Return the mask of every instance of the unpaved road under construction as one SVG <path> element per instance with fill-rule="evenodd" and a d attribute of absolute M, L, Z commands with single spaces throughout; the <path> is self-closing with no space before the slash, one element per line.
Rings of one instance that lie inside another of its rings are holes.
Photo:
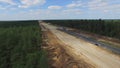
<path fill-rule="evenodd" d="M 82 59 L 86 62 L 91 65 L 91 68 L 94 66 L 96 68 L 120 68 L 120 58 L 119 56 L 105 50 L 106 49 L 101 49 L 100 47 L 96 46 L 95 45 L 85 41 L 81 39 L 79 39 L 73 36 L 58 30 L 57 31 L 57 27 L 49 24 L 43 23 L 40 24 L 43 26 L 45 26 L 43 27 L 49 29 L 49 31 L 50 31 L 61 41 L 58 41 L 65 44 L 63 45 L 61 45 L 69 55 L 75 59 L 76 61 Z"/>

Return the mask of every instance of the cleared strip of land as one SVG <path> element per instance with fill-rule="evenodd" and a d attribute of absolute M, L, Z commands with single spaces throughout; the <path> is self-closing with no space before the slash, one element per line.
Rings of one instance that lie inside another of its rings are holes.
<path fill-rule="evenodd" d="M 42 25 L 46 28 L 47 28 L 59 39 L 60 39 L 61 42 L 65 44 L 64 46 L 63 44 L 63 48 L 67 51 L 70 51 L 67 53 L 70 53 L 72 57 L 73 57 L 77 60 L 81 59 L 82 58 L 84 60 L 97 68 L 119 68 L 120 66 L 120 57 L 118 57 L 118 56 L 106 51 L 107 50 L 104 50 L 98 47 L 93 45 L 93 44 L 87 42 L 81 39 L 79 39 L 75 37 L 65 33 L 58 30 L 57 31 L 57 27 L 44 23 L 41 23 L 41 25 Z"/>

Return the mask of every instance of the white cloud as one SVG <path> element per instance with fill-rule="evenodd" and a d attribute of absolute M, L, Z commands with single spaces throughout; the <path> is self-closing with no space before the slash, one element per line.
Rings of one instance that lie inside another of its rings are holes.
<path fill-rule="evenodd" d="M 0 0 L 0 2 L 8 3 L 8 4 L 12 5 L 16 5 L 16 3 L 12 0 Z"/>
<path fill-rule="evenodd" d="M 92 10 L 99 10 L 104 12 L 115 11 L 116 11 L 116 10 L 120 12 L 119 8 L 120 10 L 120 4 L 110 4 L 108 0 L 93 0 L 88 3 L 88 8 Z"/>
<path fill-rule="evenodd" d="M 62 11 L 64 12 L 62 13 L 68 14 L 72 14 L 70 13 L 75 14 L 81 14 L 81 10 L 79 9 L 67 9 Z"/>
<path fill-rule="evenodd" d="M 48 6 L 48 9 L 61 9 L 63 7 L 59 6 L 55 5 L 56 6 Z"/>
<path fill-rule="evenodd" d="M 70 8 L 81 7 L 82 5 L 83 4 L 79 4 L 71 3 L 73 4 L 68 4 L 67 7 Z"/>
<path fill-rule="evenodd" d="M 21 0 L 21 4 L 23 4 L 18 6 L 18 7 L 23 8 L 25 8 L 36 5 L 42 5 L 47 1 L 45 0 Z"/>
<path fill-rule="evenodd" d="M 10 6 L 14 6 L 15 7 L 16 6 L 16 7 L 19 7 L 19 8 L 28 8 L 28 7 L 35 6 L 35 5 L 42 5 L 46 3 L 46 0 L 19 0 L 20 2 L 19 3 L 14 0 L 0 0 L 0 3 L 6 3 L 9 4 L 9 8 Z M 5 7 L 8 6 L 7 4 L 6 6 L 3 7 Z M 15 5 L 15 6 L 14 5 Z"/>
<path fill-rule="evenodd" d="M 91 9 L 97 9 L 102 8 L 108 5 L 108 3 L 102 0 L 93 0 L 89 2 L 88 3 L 88 7 Z"/>
<path fill-rule="evenodd" d="M 78 1 L 74 1 L 70 4 L 66 5 L 67 8 L 78 8 L 84 5 L 83 4 L 80 0 L 76 0 Z"/>

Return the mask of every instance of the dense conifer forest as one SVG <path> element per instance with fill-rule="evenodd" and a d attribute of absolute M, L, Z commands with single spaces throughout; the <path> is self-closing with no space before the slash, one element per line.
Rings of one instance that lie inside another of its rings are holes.
<path fill-rule="evenodd" d="M 47 22 L 58 25 L 68 27 L 75 28 L 87 31 L 102 35 L 116 38 L 120 39 L 120 20 L 104 20 L 98 19 L 100 20 L 48 20 L 44 21 Z"/>
<path fill-rule="evenodd" d="M 14 21 L 2 22 L 1 20 L 0 25 L 0 68 L 47 68 L 47 55 L 46 51 L 42 50 L 41 47 L 42 40 L 41 35 L 41 31 L 39 26 L 38 21 Z"/>

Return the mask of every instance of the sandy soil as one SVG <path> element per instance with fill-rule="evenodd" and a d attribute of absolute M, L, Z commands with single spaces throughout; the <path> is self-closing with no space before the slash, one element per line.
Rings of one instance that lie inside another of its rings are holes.
<path fill-rule="evenodd" d="M 80 61 L 74 59 L 74 58 L 70 56 L 71 54 L 66 52 L 69 52 L 64 50 L 66 49 L 63 48 L 63 45 L 66 45 L 60 41 L 52 32 L 47 29 L 43 29 L 42 34 L 43 42 L 42 47 L 43 49 L 48 51 L 49 64 L 49 68 L 95 68 L 89 64 L 82 59 L 78 60 Z"/>
<path fill-rule="evenodd" d="M 120 58 L 116 55 L 106 51 L 107 50 L 104 50 L 96 46 L 94 46 L 94 45 L 87 42 L 81 39 L 75 38 L 75 37 L 65 33 L 55 29 L 57 29 L 57 27 L 50 25 L 49 25 L 45 23 L 41 23 L 44 27 L 48 28 L 60 41 L 66 45 L 63 45 L 63 47 L 67 53 L 71 54 L 71 55 L 75 60 L 79 60 L 82 59 L 86 62 L 97 68 L 120 68 Z"/>
<path fill-rule="evenodd" d="M 111 44 L 116 47 L 119 47 L 120 49 L 120 40 L 118 39 L 105 36 L 99 35 L 94 33 L 88 32 L 82 30 L 74 29 L 70 28 L 71 30 L 81 34 L 87 37 L 93 38 L 99 41 L 107 42 Z"/>

